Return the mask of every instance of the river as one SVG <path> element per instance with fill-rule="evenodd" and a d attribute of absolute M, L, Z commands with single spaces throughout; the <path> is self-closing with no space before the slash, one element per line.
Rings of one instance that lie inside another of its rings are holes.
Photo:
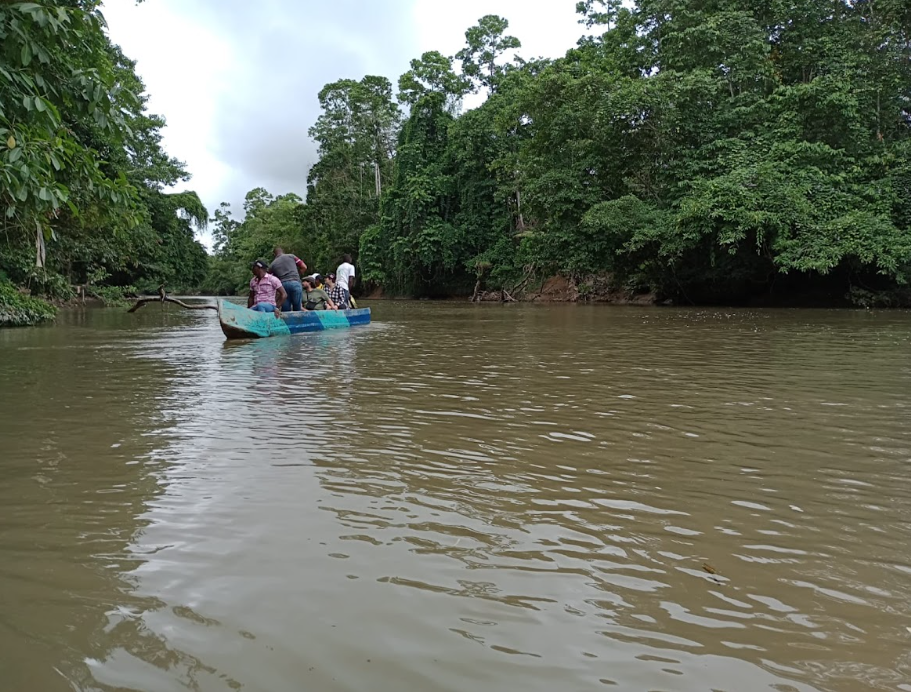
<path fill-rule="evenodd" d="M 481 305 L 377 302 L 370 327 L 253 342 L 225 342 L 213 315 L 151 305 L 133 316 L 113 309 L 64 312 L 55 326 L 0 331 L 0 689 L 5 690 L 389 691 L 778 690 L 911 690 L 911 315 L 902 312 L 693 310 L 588 306 Z"/>

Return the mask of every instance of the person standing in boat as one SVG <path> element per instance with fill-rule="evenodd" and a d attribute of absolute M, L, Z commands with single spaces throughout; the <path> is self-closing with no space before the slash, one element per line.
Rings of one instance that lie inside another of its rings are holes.
<path fill-rule="evenodd" d="M 348 305 L 352 304 L 350 291 L 353 288 L 356 276 L 355 273 L 355 268 L 352 263 L 352 256 L 349 254 L 345 254 L 342 259 L 342 263 L 337 267 L 335 274 L 336 278 L 336 282 L 345 295 L 345 304 Z"/>
<path fill-rule="evenodd" d="M 322 288 L 318 288 L 316 281 L 313 277 L 306 277 L 302 280 L 305 293 L 305 301 L 304 308 L 307 310 L 324 310 L 328 309 L 337 310 L 338 308 L 328 295 Z"/>
<path fill-rule="evenodd" d="M 341 310 L 349 309 L 348 297 L 343 289 L 338 285 L 335 273 L 330 273 L 325 276 L 328 296 L 337 306 Z"/>
<path fill-rule="evenodd" d="M 256 260 L 251 266 L 253 277 L 250 282 L 250 291 L 248 297 L 248 308 L 260 312 L 274 312 L 276 317 L 280 317 L 280 307 L 287 298 L 287 293 L 279 279 L 275 276 L 268 273 L 268 265 L 261 260 Z"/>
<path fill-rule="evenodd" d="M 281 307 L 283 311 L 300 311 L 302 307 L 302 299 L 303 291 L 299 272 L 306 271 L 307 265 L 299 258 L 292 254 L 286 254 L 281 247 L 276 246 L 274 250 L 274 259 L 268 270 L 271 274 L 278 278 L 286 292 L 287 297 Z"/>

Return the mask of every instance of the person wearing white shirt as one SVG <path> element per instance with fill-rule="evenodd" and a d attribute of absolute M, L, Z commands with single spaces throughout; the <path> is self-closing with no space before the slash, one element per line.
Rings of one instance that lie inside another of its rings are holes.
<path fill-rule="evenodd" d="M 342 257 L 343 261 L 338 267 L 335 273 L 336 277 L 336 282 L 338 286 L 343 292 L 345 296 L 347 304 L 351 305 L 351 298 L 350 291 L 353 286 L 356 277 L 355 268 L 351 262 L 352 258 L 350 254 L 346 254 Z"/>

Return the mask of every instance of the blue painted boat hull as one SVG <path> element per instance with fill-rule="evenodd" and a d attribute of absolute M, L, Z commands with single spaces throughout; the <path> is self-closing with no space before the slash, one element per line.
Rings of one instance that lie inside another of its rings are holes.
<path fill-rule="evenodd" d="M 371 312 L 369 308 L 334 311 L 330 310 L 282 313 L 281 318 L 276 318 L 274 314 L 257 312 L 225 300 L 218 300 L 218 317 L 223 332 L 228 339 L 248 339 L 322 331 L 328 329 L 344 328 L 369 324 L 371 319 Z"/>

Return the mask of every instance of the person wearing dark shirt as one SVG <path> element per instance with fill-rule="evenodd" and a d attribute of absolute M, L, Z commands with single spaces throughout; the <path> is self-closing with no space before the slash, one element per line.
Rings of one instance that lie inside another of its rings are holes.
<path fill-rule="evenodd" d="M 303 279 L 304 297 L 305 301 L 304 308 L 307 310 L 323 310 L 330 309 L 334 310 L 338 309 L 336 305 L 322 288 L 317 288 L 315 280 L 311 277 L 307 277 Z"/>
<path fill-rule="evenodd" d="M 328 273 L 325 278 L 329 298 L 337 305 L 339 309 L 345 310 L 349 308 L 347 293 L 336 281 L 336 275 L 333 273 Z"/>
<path fill-rule="evenodd" d="M 280 280 L 287 296 L 281 307 L 283 311 L 300 311 L 302 307 L 302 299 L 303 291 L 299 272 L 307 270 L 307 265 L 294 254 L 285 254 L 281 247 L 274 247 L 274 259 L 268 271 Z"/>

